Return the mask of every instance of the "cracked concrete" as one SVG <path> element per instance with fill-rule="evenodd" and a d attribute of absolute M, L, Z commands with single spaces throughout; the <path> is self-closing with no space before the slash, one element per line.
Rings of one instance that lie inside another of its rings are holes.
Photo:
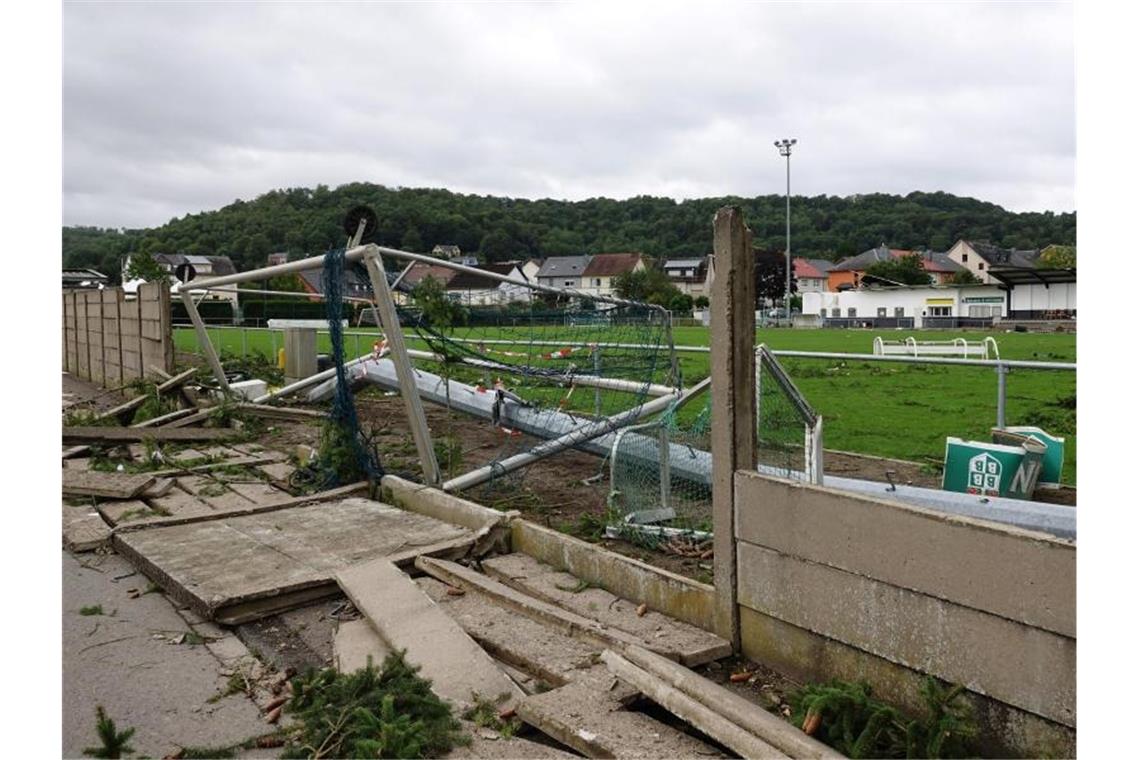
<path fill-rule="evenodd" d="M 63 758 L 81 758 L 84 748 L 98 744 L 95 732 L 95 708 L 101 704 L 120 730 L 133 726 L 137 730 L 130 743 L 137 755 L 162 757 L 184 746 L 227 746 L 270 732 L 256 705 L 242 693 L 209 702 L 226 687 L 220 656 L 235 658 L 247 654 L 235 636 L 208 625 L 190 625 L 161 592 L 147 593 L 148 579 L 117 554 L 88 554 L 77 557 L 63 551 Z M 80 609 L 100 605 L 104 614 L 82 615 Z M 207 638 L 207 644 L 196 644 L 198 637 L 180 638 L 193 631 Z"/>

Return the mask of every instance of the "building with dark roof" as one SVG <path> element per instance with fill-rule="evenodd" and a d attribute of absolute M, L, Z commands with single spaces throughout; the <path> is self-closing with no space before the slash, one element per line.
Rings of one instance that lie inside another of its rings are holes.
<path fill-rule="evenodd" d="M 663 269 L 670 282 L 682 292 L 695 298 L 709 295 L 709 273 L 711 269 L 708 263 L 710 256 L 670 259 L 664 262 Z"/>
<path fill-rule="evenodd" d="M 827 272 L 827 290 L 833 292 L 846 288 L 861 286 L 866 271 L 877 263 L 899 259 L 909 256 L 918 256 L 924 269 L 930 277 L 933 284 L 945 284 L 951 280 L 957 272 L 961 271 L 966 267 L 956 264 L 948 254 L 926 250 L 888 249 L 884 244 L 831 265 Z"/>
<path fill-rule="evenodd" d="M 988 273 L 994 267 L 1024 269 L 1031 269 L 1035 267 L 1041 251 L 1033 250 L 1005 249 L 985 241 L 974 241 L 960 240 L 946 252 L 951 261 L 971 272 L 987 285 L 998 281 Z"/>
<path fill-rule="evenodd" d="M 93 269 L 72 268 L 62 270 L 62 286 L 63 290 L 84 289 L 101 289 L 109 284 L 109 277 Z"/>
<path fill-rule="evenodd" d="M 590 260 L 589 256 L 581 256 L 555 256 L 546 258 L 535 276 L 538 284 L 554 287 L 576 289 L 580 288 L 582 284 L 581 277 Z"/>

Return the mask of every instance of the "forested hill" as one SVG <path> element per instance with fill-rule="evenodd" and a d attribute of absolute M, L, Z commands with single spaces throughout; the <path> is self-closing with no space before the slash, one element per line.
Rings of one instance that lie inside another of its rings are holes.
<path fill-rule="evenodd" d="M 152 229 L 119 231 L 85 227 L 63 228 L 63 260 L 66 267 L 90 266 L 117 277 L 120 258 L 129 251 L 138 251 L 230 256 L 240 271 L 262 265 L 270 252 L 286 250 L 293 256 L 317 254 L 346 242 L 341 223 L 346 211 L 359 203 L 371 206 L 381 219 L 375 243 L 426 253 L 436 244 L 455 244 L 490 261 L 529 257 L 637 250 L 655 256 L 696 256 L 711 252 L 711 220 L 717 208 L 727 204 L 742 205 L 757 247 L 783 251 L 785 208 L 783 196 L 709 198 L 683 201 L 645 196 L 620 201 L 602 198 L 581 201 L 531 200 L 459 194 L 436 189 L 394 189 L 364 182 L 332 188 L 274 190 L 248 202 L 239 200 L 219 210 L 189 215 Z M 906 196 L 879 194 L 846 197 L 792 197 L 792 251 L 797 255 L 837 260 L 886 242 L 889 247 L 947 249 L 959 238 L 987 240 L 1005 247 L 1040 248 L 1052 243 L 1075 244 L 1076 213 L 1013 213 L 991 203 L 944 193 L 912 193 Z"/>

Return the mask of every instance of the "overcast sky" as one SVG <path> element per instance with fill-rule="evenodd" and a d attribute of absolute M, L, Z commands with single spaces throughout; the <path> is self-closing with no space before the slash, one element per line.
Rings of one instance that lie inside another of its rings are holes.
<path fill-rule="evenodd" d="M 1066 4 L 910 4 L 720 5 L 656 4 L 430 4 L 336 5 L 67 3 L 64 12 L 64 223 L 116 227 L 152 226 L 277 188 L 358 181 L 530 198 L 755 195 L 784 192 L 784 164 L 772 143 L 779 137 L 798 138 L 792 159 L 792 193 L 809 195 L 940 190 L 994 202 L 1012 210 L 1075 210 L 1075 99 L 1072 7 Z"/>

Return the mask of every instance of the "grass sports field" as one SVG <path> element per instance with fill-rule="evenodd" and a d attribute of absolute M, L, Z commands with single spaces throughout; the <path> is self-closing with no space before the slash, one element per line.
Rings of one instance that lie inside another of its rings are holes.
<path fill-rule="evenodd" d="M 989 441 L 989 429 L 995 422 L 997 387 L 994 369 L 982 368 L 786 358 L 781 360 L 802 393 L 824 418 L 824 440 L 827 448 L 941 465 L 947 436 Z M 773 349 L 870 354 L 876 334 L 888 339 L 949 340 L 958 336 L 976 342 L 990 334 L 996 339 L 1003 359 L 1076 362 L 1076 338 L 1074 334 L 872 330 L 803 330 L 769 329 L 757 331 L 757 340 Z M 1076 440 L 1076 376 L 1074 372 L 1014 370 L 1007 377 L 1007 425 L 1035 425 L 1067 439 L 1063 481 L 1075 486 Z M 281 335 L 262 330 L 228 329 L 211 329 L 211 340 L 224 354 L 239 355 L 244 351 L 269 355 L 282 344 Z M 709 375 L 708 354 L 679 353 L 680 363 L 686 386 Z M 700 327 L 676 327 L 674 331 L 676 345 L 708 345 L 708 329 Z M 345 338 L 350 356 L 368 352 L 374 332 L 362 328 Z M 192 328 L 175 328 L 177 350 L 194 353 L 197 345 Z M 318 350 L 328 351 L 328 334 L 318 335 Z M 424 348 L 418 341 L 409 340 L 409 347 Z M 493 337 L 484 329 L 481 337 Z"/>

